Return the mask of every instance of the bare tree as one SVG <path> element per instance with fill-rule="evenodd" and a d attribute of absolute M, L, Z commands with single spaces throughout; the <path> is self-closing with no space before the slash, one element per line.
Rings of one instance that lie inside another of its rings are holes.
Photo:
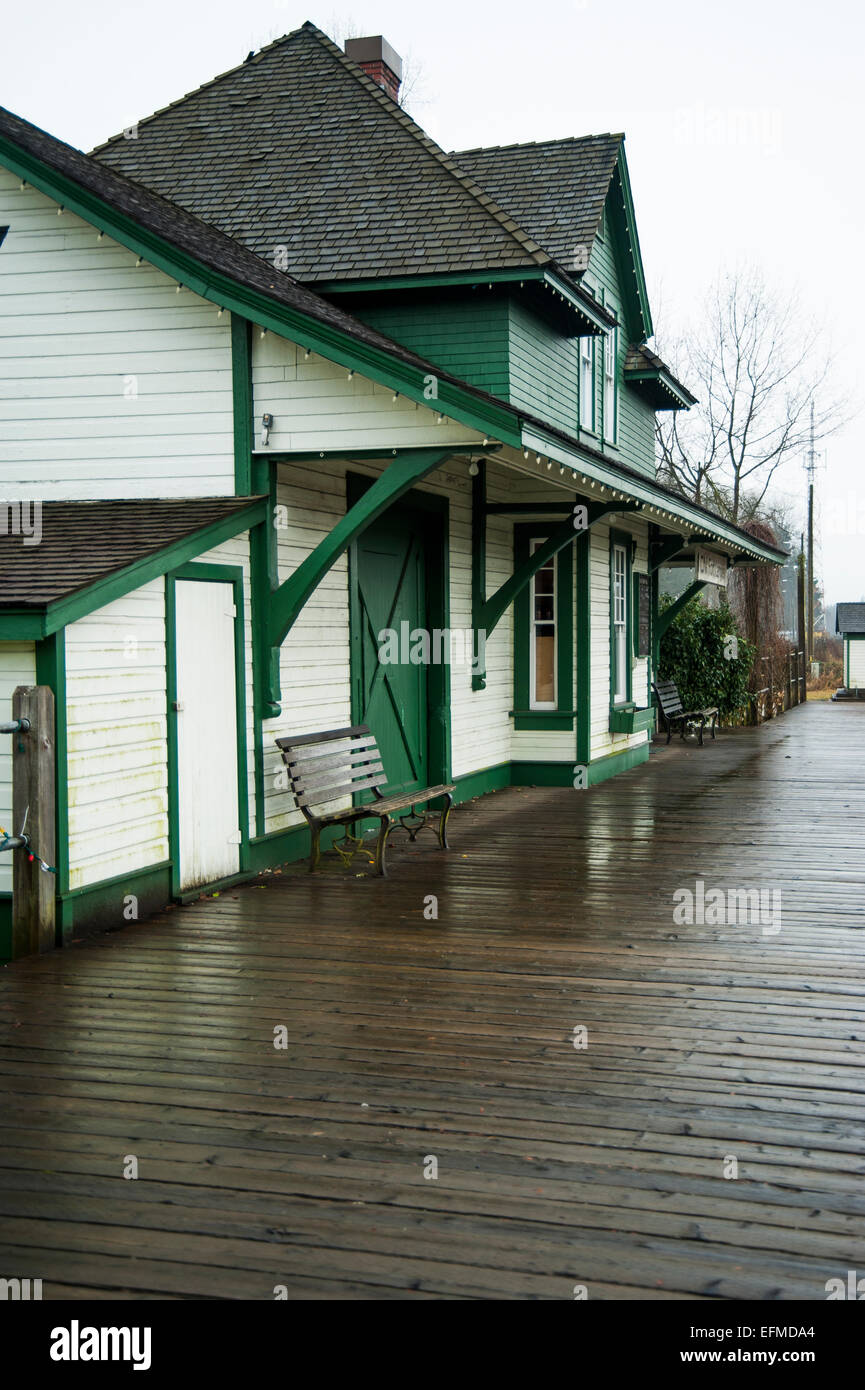
<path fill-rule="evenodd" d="M 757 515 L 776 470 L 791 457 L 803 455 L 809 444 L 811 406 L 813 402 L 815 442 L 832 435 L 848 418 L 843 402 L 827 393 L 832 366 L 819 326 L 804 321 L 794 296 L 783 298 L 768 288 L 759 270 L 722 274 L 710 293 L 700 327 L 672 352 L 673 361 L 700 402 L 687 415 L 677 412 L 658 421 L 659 475 L 673 488 L 737 521 L 745 510 Z"/>

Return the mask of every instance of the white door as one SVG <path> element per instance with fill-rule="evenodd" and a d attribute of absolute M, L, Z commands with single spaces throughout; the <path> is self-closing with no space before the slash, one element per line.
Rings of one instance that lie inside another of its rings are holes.
<path fill-rule="evenodd" d="M 240 835 L 238 818 L 237 739 L 234 588 L 230 583 L 177 580 L 175 586 L 176 713 L 179 818 L 178 822 L 180 889 L 189 889 L 239 872 Z"/>

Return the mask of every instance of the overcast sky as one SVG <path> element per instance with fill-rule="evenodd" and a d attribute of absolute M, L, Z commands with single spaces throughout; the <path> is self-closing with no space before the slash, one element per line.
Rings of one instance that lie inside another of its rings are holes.
<path fill-rule="evenodd" d="M 828 601 L 865 599 L 865 395 L 857 380 L 858 332 L 865 319 L 865 288 L 861 268 L 863 199 L 860 149 L 865 61 L 865 8 L 855 0 L 728 0 L 720 6 L 685 0 L 539 0 L 522 7 L 457 0 L 418 4 L 387 0 L 315 7 L 290 0 L 153 0 L 141 5 L 105 0 L 12 5 L 6 1 L 0 57 L 0 103 L 84 150 L 239 62 L 245 55 L 310 19 L 333 37 L 382 33 L 419 75 L 410 111 L 445 149 L 624 130 L 642 249 L 658 330 L 667 340 L 686 324 L 720 267 L 756 263 L 781 291 L 796 291 L 804 311 L 826 323 L 836 364 L 835 391 L 847 392 L 859 414 L 826 445 L 825 467 L 817 474 L 822 566 Z M 806 475 L 798 462 L 785 470 L 776 493 L 791 499 L 801 520 Z"/>

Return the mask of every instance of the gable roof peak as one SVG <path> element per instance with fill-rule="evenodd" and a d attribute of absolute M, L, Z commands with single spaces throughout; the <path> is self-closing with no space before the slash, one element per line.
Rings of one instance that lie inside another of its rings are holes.
<path fill-rule="evenodd" d="M 306 283 L 469 271 L 546 269 L 554 259 L 494 197 L 451 159 L 386 91 L 310 20 L 262 50 L 252 58 L 139 123 L 133 139 L 116 137 L 93 151 L 95 157 L 186 208 L 269 260 L 278 248 L 289 272 Z"/>

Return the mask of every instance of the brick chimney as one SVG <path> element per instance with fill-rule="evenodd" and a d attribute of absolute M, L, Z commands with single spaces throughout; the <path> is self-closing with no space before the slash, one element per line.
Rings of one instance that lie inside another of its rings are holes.
<path fill-rule="evenodd" d="M 386 92 L 397 102 L 402 73 L 402 60 L 382 36 L 346 39 L 344 48 L 347 57 L 356 63 Z"/>

